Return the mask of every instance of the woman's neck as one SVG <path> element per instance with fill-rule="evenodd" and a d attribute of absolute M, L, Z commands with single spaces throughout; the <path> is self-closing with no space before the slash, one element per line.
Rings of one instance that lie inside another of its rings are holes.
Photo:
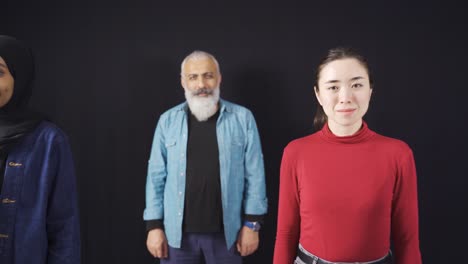
<path fill-rule="evenodd" d="M 363 120 L 362 122 L 362 119 L 351 125 L 344 125 L 338 124 L 335 122 L 329 120 L 328 122 L 328 126 L 331 132 L 335 135 L 339 137 L 350 136 L 354 134 L 359 131 L 362 126 Z"/>

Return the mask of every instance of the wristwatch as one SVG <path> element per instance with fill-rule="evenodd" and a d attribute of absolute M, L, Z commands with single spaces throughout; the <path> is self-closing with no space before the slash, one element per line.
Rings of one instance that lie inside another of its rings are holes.
<path fill-rule="evenodd" d="M 259 222 L 244 221 L 244 226 L 245 226 L 251 229 L 256 232 L 258 232 L 260 230 L 261 226 Z"/>

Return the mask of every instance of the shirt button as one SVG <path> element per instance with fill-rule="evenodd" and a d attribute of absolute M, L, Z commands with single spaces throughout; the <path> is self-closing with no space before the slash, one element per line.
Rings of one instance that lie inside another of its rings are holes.
<path fill-rule="evenodd" d="M 183 195 L 182 194 L 182 192 L 179 192 L 179 196 Z"/>
<path fill-rule="evenodd" d="M 8 198 L 4 198 L 2 201 L 2 203 L 7 204 L 15 203 L 16 201 L 17 200 L 13 200 Z"/>
<path fill-rule="evenodd" d="M 180 212 L 177 214 L 180 216 L 183 214 Z"/>
<path fill-rule="evenodd" d="M 181 157 L 184 157 L 184 153 L 181 153 Z"/>
<path fill-rule="evenodd" d="M 185 174 L 182 172 L 179 174 L 182 176 Z"/>

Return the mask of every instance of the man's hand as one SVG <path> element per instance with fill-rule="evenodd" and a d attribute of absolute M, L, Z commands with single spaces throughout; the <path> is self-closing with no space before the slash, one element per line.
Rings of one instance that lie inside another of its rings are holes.
<path fill-rule="evenodd" d="M 243 226 L 240 231 L 238 236 L 237 243 L 237 249 L 241 256 L 246 256 L 250 255 L 256 251 L 258 247 L 259 243 L 259 234 L 251 229 L 245 226 Z"/>
<path fill-rule="evenodd" d="M 152 230 L 148 232 L 147 243 L 147 248 L 150 253 L 156 258 L 167 258 L 168 256 L 168 245 L 166 237 L 164 231 L 161 229 L 157 228 Z"/>

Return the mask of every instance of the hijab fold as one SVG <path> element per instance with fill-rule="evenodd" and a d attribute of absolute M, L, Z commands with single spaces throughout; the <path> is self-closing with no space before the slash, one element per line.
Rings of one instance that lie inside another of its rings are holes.
<path fill-rule="evenodd" d="M 6 105 L 0 108 L 0 156 L 5 157 L 14 145 L 20 141 L 25 136 L 34 130 L 40 122 L 44 119 L 42 115 L 31 110 L 26 106 L 32 93 L 32 82 L 34 78 L 34 60 L 30 49 L 26 48 L 21 42 L 10 36 L 0 35 L 0 56 L 5 62 L 14 80 L 14 84 L 13 95 Z"/>

